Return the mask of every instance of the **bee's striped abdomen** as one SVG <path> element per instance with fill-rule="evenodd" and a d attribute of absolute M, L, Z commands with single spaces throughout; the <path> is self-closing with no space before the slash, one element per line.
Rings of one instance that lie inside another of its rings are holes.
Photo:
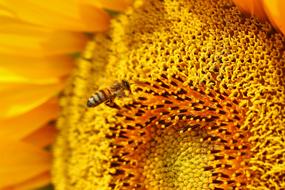
<path fill-rule="evenodd" d="M 108 88 L 103 89 L 98 91 L 91 96 L 88 100 L 87 103 L 87 107 L 95 107 L 99 105 L 100 104 L 105 102 L 107 106 L 114 107 L 114 102 L 112 101 L 115 97 L 119 97 L 124 96 L 124 90 L 126 90 L 130 91 L 130 87 L 129 83 L 125 80 L 120 81 L 122 82 L 116 82 L 111 86 Z"/>
<path fill-rule="evenodd" d="M 110 90 L 108 89 L 102 89 L 104 90 L 100 90 L 94 94 L 88 99 L 87 104 L 88 107 L 95 107 L 102 103 L 108 101 L 106 100 L 110 100 L 113 96 Z"/>

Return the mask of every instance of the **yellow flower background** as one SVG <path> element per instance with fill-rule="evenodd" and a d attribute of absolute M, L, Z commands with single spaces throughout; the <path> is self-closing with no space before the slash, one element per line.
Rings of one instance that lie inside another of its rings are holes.
<path fill-rule="evenodd" d="M 0 88 L 1 106 L 0 126 L 1 126 L 0 134 L 2 142 L 0 149 L 2 155 L 0 159 L 0 187 L 6 189 L 31 189 L 50 183 L 50 172 L 52 157 L 50 151 L 46 151 L 49 147 L 53 140 L 56 132 L 54 120 L 59 116 L 58 95 L 63 88 L 65 83 L 74 65 L 74 56 L 84 49 L 86 42 L 89 38 L 85 33 L 90 33 L 107 30 L 110 21 L 110 17 L 104 9 L 120 11 L 126 8 L 130 2 L 127 0 L 122 0 L 106 2 L 104 1 L 49 1 L 48 3 L 44 1 L 6 1 L 4 0 L 0 2 L 1 29 L 0 36 L 0 80 L 1 84 Z"/>
<path fill-rule="evenodd" d="M 234 1 L 243 11 L 256 15 L 259 19 L 242 14 L 231 1 L 136 1 L 128 8 L 131 2 L 126 0 L 108 1 L 51 1 L 47 2 L 35 1 L 1 0 L 0 5 L 1 26 L 0 47 L 0 85 L 1 102 L 0 134 L 2 141 L 0 149 L 3 155 L 0 159 L 0 188 L 5 189 L 32 189 L 50 183 L 51 177 L 50 172 L 52 160 L 52 181 L 56 189 L 222 189 L 285 189 L 284 171 L 284 83 L 284 36 L 265 21 L 270 21 L 275 28 L 284 33 L 282 10 L 275 14 L 284 6 L 282 1 Z M 86 100 L 96 90 L 109 86 L 123 78 L 131 83 L 131 92 L 128 96 L 116 99 L 117 108 L 110 108 L 105 105 L 101 105 L 93 109 L 86 109 Z M 111 17 L 108 12 L 127 10 L 126 13 L 117 16 L 110 22 Z M 106 33 L 96 34 L 94 38 L 91 34 L 108 30 L 110 25 L 110 30 Z M 57 138 L 52 148 L 54 159 L 50 151 L 57 133 Z M 79 53 L 81 58 L 73 63 Z M 55 122 L 59 131 L 55 130 Z"/>

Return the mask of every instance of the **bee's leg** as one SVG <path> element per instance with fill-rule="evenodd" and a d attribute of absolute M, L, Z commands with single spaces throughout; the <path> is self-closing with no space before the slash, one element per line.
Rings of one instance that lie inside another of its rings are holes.
<path fill-rule="evenodd" d="M 129 91 L 124 90 L 119 92 L 118 91 L 117 96 L 119 98 L 126 97 L 132 93 Z"/>
<path fill-rule="evenodd" d="M 126 96 L 125 92 L 123 91 L 119 92 L 118 92 L 116 96 L 116 97 L 121 98 Z"/>
<path fill-rule="evenodd" d="M 105 105 L 106 105 L 112 108 L 119 108 L 119 106 L 112 100 L 114 99 L 111 99 L 107 101 L 106 100 Z"/>

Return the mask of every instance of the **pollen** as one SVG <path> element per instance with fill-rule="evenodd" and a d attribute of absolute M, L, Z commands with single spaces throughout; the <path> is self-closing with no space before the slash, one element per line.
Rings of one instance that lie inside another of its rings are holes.
<path fill-rule="evenodd" d="M 165 0 L 141 1 L 136 1 L 134 6 L 125 13 L 113 19 L 109 33 L 97 35 L 87 46 L 62 97 L 61 104 L 63 108 L 62 114 L 58 122 L 60 133 L 54 148 L 55 160 L 53 169 L 54 177 L 53 181 L 57 189 L 212 189 L 285 189 L 284 155 L 285 139 L 284 125 L 285 121 L 285 55 L 284 50 L 285 38 L 268 24 L 251 17 L 244 16 L 229 0 Z M 131 92 L 125 96 L 115 98 L 116 108 L 111 108 L 104 104 L 91 109 L 86 108 L 86 100 L 94 91 L 110 86 L 116 81 L 127 80 L 130 84 Z"/>

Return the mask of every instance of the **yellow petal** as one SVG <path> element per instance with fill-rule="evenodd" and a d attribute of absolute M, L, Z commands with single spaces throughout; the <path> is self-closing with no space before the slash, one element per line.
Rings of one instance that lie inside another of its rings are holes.
<path fill-rule="evenodd" d="M 12 17 L 15 15 L 13 13 L 4 6 L 3 5 L 1 1 L 0 2 L 0 16 L 8 17 Z"/>
<path fill-rule="evenodd" d="M 19 19 L 38 25 L 43 26 L 54 29 L 66 30 L 81 31 L 103 31 L 107 29 L 109 24 L 109 18 L 108 14 L 101 9 L 94 7 L 90 6 L 86 7 L 85 5 L 79 3 L 75 0 L 67 0 L 63 1 L 51 0 L 47 3 L 46 1 L 30 0 L 4 0 L 4 5 L 16 14 Z"/>
<path fill-rule="evenodd" d="M 73 62 L 71 57 L 65 56 L 41 57 L 14 56 L 7 55 L 3 54 L 0 54 L 0 83 L 6 82 L 21 83 L 40 84 L 55 83 L 58 79 L 58 78 L 66 75 L 70 73 L 73 67 Z M 25 65 L 23 68 L 23 63 Z"/>
<path fill-rule="evenodd" d="M 21 183 L 17 184 L 13 186 L 13 190 L 28 190 L 37 188 L 42 187 L 45 185 L 49 184 L 50 180 L 51 180 L 51 176 L 49 172 L 45 172 L 36 176 Z"/>
<path fill-rule="evenodd" d="M 57 117 L 59 113 L 59 107 L 57 102 L 53 99 L 52 99 L 43 104 L 36 108 L 20 116 L 7 119 L 4 119 L 0 120 L 0 138 L 4 141 L 13 140 L 17 140 L 25 138 L 27 135 L 31 134 L 49 121 Z"/>
<path fill-rule="evenodd" d="M 263 8 L 263 0 L 233 0 L 238 7 L 243 11 L 252 15 L 254 15 L 260 18 L 261 19 L 266 19 L 266 14 Z"/>
<path fill-rule="evenodd" d="M 59 84 L 37 85 L 14 85 L 16 86 L 11 85 L 10 88 L 6 88 L 5 90 L 1 91 L 0 92 L 0 98 L 1 96 L 0 103 L 0 114 L 1 112 L 0 119 L 2 119 L 16 116 L 31 110 L 37 107 L 42 104 L 55 95 L 64 87 L 63 83 L 57 83 Z"/>
<path fill-rule="evenodd" d="M 60 54 L 73 53 L 79 51 L 84 47 L 85 43 L 88 38 L 85 34 L 72 32 L 62 31 L 55 31 L 45 28 L 41 28 L 23 23 L 14 19 L 8 18 L 4 18 L 0 17 L 0 23 L 1 21 L 0 30 L 0 54 L 9 54 L 10 56 L 17 55 L 38 57 L 43 56 L 49 55 Z"/>
<path fill-rule="evenodd" d="M 264 8 L 267 14 L 269 19 L 273 25 L 277 28 L 284 34 L 285 34 L 285 11 L 284 13 L 285 7 L 285 1 L 283 0 L 264 0 Z"/>
<path fill-rule="evenodd" d="M 88 0 L 86 1 L 92 5 L 102 8 L 107 9 L 118 11 L 122 11 L 124 10 L 131 4 L 132 0 Z"/>
<path fill-rule="evenodd" d="M 57 132 L 56 128 L 54 124 L 49 123 L 49 124 L 46 125 L 38 129 L 23 139 L 23 141 L 27 142 L 36 146 L 40 148 L 44 148 L 46 146 L 51 145 L 54 140 Z"/>
<path fill-rule="evenodd" d="M 27 36 L 24 30 L 22 34 L 16 33 L 18 34 L 8 33 L 0 33 L 0 53 L 9 54 L 12 56 L 14 55 L 31 56 L 37 57 L 42 56 L 54 55 L 71 53 L 79 51 L 84 47 L 87 37 L 83 34 L 67 32 L 51 31 L 49 32 L 38 32 L 36 31 L 32 32 Z"/>
<path fill-rule="evenodd" d="M 0 143 L 0 150 L 1 154 L 0 159 L 0 188 L 24 181 L 41 173 L 45 172 L 50 169 L 51 156 L 50 154 L 38 148 L 23 142 L 15 141 L 17 142 L 11 141 L 10 142 Z"/>

